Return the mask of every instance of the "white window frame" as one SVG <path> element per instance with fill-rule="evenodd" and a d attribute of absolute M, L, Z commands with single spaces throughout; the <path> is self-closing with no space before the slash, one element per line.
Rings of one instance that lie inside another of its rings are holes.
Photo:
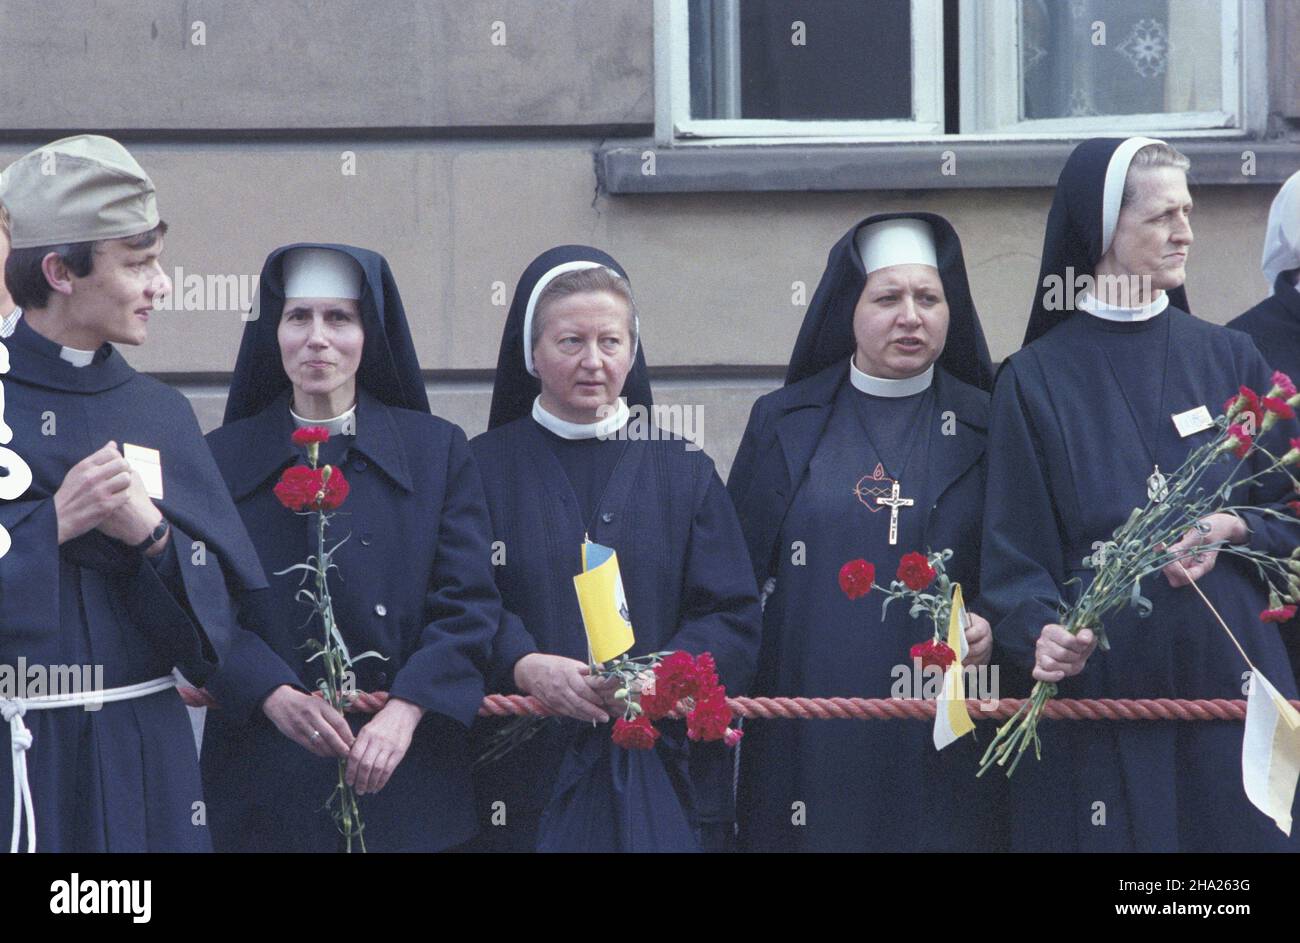
<path fill-rule="evenodd" d="M 860 143 L 883 142 L 942 143 L 985 141 L 1067 140 L 1096 135 L 1175 132 L 1179 138 L 1237 138 L 1262 134 L 1266 128 L 1268 95 L 1266 10 L 1257 0 L 1236 0 L 1232 31 L 1224 30 L 1223 55 L 1225 101 L 1236 107 L 1221 113 L 1192 113 L 1019 120 L 1019 30 L 1013 28 L 1019 5 L 1013 0 L 961 0 L 959 5 L 961 101 L 959 135 L 944 135 L 942 56 L 932 55 L 936 67 L 927 82 L 913 78 L 914 114 L 925 121 L 778 121 L 755 119 L 690 119 L 690 91 L 688 17 L 687 0 L 654 0 L 655 138 L 660 146 L 758 145 L 804 143 Z M 929 51 L 943 49 L 941 0 L 913 0 L 913 65 L 921 61 L 917 11 L 929 7 Z M 981 48 L 981 41 L 1010 47 L 1011 51 L 980 62 L 972 51 Z M 1014 120 L 1004 121 L 1009 102 L 1015 107 Z"/>
<path fill-rule="evenodd" d="M 1020 0 L 962 0 L 959 7 L 961 112 L 959 125 L 964 133 L 1012 136 L 1022 138 L 1040 136 L 1167 132 L 1238 135 L 1258 124 L 1260 116 L 1247 113 L 1248 103 L 1261 100 L 1252 88 L 1266 82 L 1263 67 L 1267 53 L 1262 4 L 1247 4 L 1243 0 L 1222 4 L 1220 69 L 1225 110 L 1216 111 L 1021 119 L 1022 63 L 1020 44 Z"/>
<path fill-rule="evenodd" d="M 942 0 L 911 0 L 912 68 L 912 119 L 799 121 L 771 119 L 697 119 L 690 116 L 689 0 L 655 0 L 656 137 L 662 144 L 692 139 L 743 139 L 746 144 L 756 139 L 840 139 L 860 140 L 941 135 L 944 127 L 943 40 Z"/>

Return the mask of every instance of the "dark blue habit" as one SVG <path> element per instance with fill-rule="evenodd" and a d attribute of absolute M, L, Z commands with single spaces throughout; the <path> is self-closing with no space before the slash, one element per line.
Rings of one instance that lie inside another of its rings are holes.
<path fill-rule="evenodd" d="M 1300 290 L 1296 285 L 1297 269 L 1280 273 L 1275 282 L 1273 293 L 1227 324 L 1227 327 L 1247 333 L 1254 339 L 1259 350 L 1271 367 L 1286 373 L 1294 379 L 1300 376 Z"/>
<path fill-rule="evenodd" d="M 754 694 L 770 696 L 920 697 L 924 677 L 913 677 L 909 648 L 933 635 L 929 621 L 910 618 L 906 604 L 893 603 L 882 621 L 879 592 L 851 602 L 837 585 L 841 566 L 860 557 L 876 565 L 878 583 L 888 586 L 904 553 L 953 549 L 948 569 L 972 611 L 980 612 L 978 574 L 988 394 L 971 383 L 989 384 L 992 369 L 966 281 L 958 238 L 946 221 L 930 214 L 888 214 L 858 223 L 834 248 L 804 323 L 784 388 L 757 401 L 727 485 L 740 515 L 758 580 L 772 588 L 765 605 L 763 645 Z M 750 720 L 745 723 L 738 805 L 742 849 L 753 851 L 861 851 L 998 850 L 1002 841 L 1002 786 L 975 780 L 979 747 L 969 735 L 939 752 L 933 746 L 931 721 Z M 869 395 L 851 386 L 852 315 L 867 278 L 853 241 L 858 228 L 898 216 L 923 219 L 931 225 L 950 313 L 949 335 L 929 389 L 897 399 Z M 875 496 L 887 496 L 896 477 L 902 496 L 916 503 L 899 511 L 898 544 L 888 544 L 890 510 L 875 504 Z M 991 736 L 991 725 L 981 724 L 979 737 Z M 810 375 L 809 364 L 828 364 Z"/>
<path fill-rule="evenodd" d="M 493 687 L 513 692 L 513 667 L 522 656 L 539 651 L 585 661 L 589 653 L 572 578 L 581 571 L 580 545 L 585 537 L 616 549 L 636 640 L 632 655 L 671 650 L 712 653 L 729 694 L 743 693 L 752 675 L 758 647 L 759 613 L 757 594 L 734 510 L 707 454 L 644 423 L 647 436 L 569 442 L 554 435 L 531 418 L 532 399 L 519 391 L 533 388 L 522 364 L 522 312 L 535 283 L 552 267 L 574 259 L 594 260 L 622 273 L 614 259 L 590 247 L 568 246 L 548 251 L 530 266 L 518 286 L 505 331 L 494 396 L 493 427 L 470 443 L 483 474 L 494 534 L 506 557 L 495 569 L 505 611 L 493 652 Z M 482 827 L 474 846 L 480 850 L 543 851 L 691 851 L 700 848 L 702 832 L 731 825 L 730 756 L 719 744 L 690 744 L 681 722 L 660 722 L 663 735 L 652 751 L 625 750 L 611 744 L 611 727 L 558 718 L 502 759 L 478 768 L 476 781 Z M 624 387 L 631 407 L 650 405 L 641 351 Z M 484 740 L 503 724 L 480 722 Z"/>
<path fill-rule="evenodd" d="M 202 682 L 225 656 L 235 621 L 229 592 L 265 586 L 259 563 L 205 445 L 190 405 L 178 391 L 133 370 L 110 344 L 102 346 L 91 365 L 77 368 L 59 358 L 59 346 L 33 331 L 24 317 L 7 341 L 12 367 L 4 377 L 5 420 L 15 433 L 9 444 L 32 468 L 33 484 L 18 500 L 0 503 L 0 520 L 11 535 L 12 547 L 0 563 L 0 665 L 15 666 L 20 656 L 30 665 L 102 665 L 104 687 L 118 687 L 169 675 L 177 666 L 192 680 Z M 27 758 L 37 824 L 37 850 L 56 852 L 207 851 L 212 847 L 200 804 L 204 798 L 189 716 L 175 690 L 102 706 L 97 710 L 70 708 L 27 712 L 25 722 L 34 737 Z M 172 526 L 169 547 L 152 559 L 94 530 L 59 547 L 53 497 L 70 468 L 111 440 L 159 450 L 165 497 L 155 502 Z M 0 751 L 0 780 L 7 790 L 13 774 L 8 745 Z M 10 801 L 0 802 L 0 832 L 7 841 L 12 825 Z"/>
<path fill-rule="evenodd" d="M 850 386 L 848 361 L 760 400 L 729 483 L 756 554 L 762 546 L 774 561 L 775 589 L 766 600 L 764 645 L 754 692 L 767 696 L 897 697 L 898 665 L 910 671 L 904 696 L 919 697 L 923 677 L 912 678 L 909 648 L 931 636 L 931 624 L 910 617 L 905 603 L 893 603 L 882 622 L 879 592 L 851 602 L 838 587 L 838 571 L 849 559 L 864 558 L 876 564 L 878 583 L 888 584 L 905 552 L 953 548 L 949 573 L 978 612 L 978 571 L 987 395 L 938 370 L 931 390 L 899 399 L 872 397 Z M 742 848 L 755 851 L 868 851 L 997 850 L 1000 837 L 999 785 L 975 781 L 979 746 L 969 736 L 936 752 L 929 721 L 746 721 L 739 796 Z M 878 463 L 901 482 L 901 495 L 917 503 L 899 511 L 898 545 L 888 545 L 889 508 L 873 509 L 875 496 L 889 491 L 872 477 Z M 942 414 L 950 410 L 957 418 L 954 435 L 944 436 Z M 775 519 L 786 503 L 779 495 L 798 480 L 783 520 Z M 773 542 L 759 532 L 775 524 L 780 528 Z M 872 437 L 863 434 L 862 414 L 871 416 Z M 871 442 L 890 438 L 896 444 L 875 449 Z M 982 739 L 992 728 L 981 724 Z"/>
<path fill-rule="evenodd" d="M 1102 253 L 1102 200 L 1106 167 L 1121 139 L 1094 139 L 1077 146 L 1062 172 L 1045 234 L 1043 260 L 1024 348 L 1004 362 L 993 396 L 981 585 L 995 637 L 995 656 L 1020 674 L 1023 687 L 1006 693 L 1028 695 L 1036 642 L 1044 624 L 1062 622 L 1058 602 L 1076 600 L 1095 572 L 1083 562 L 1146 498 L 1153 465 L 1172 472 L 1212 430 L 1181 438 L 1170 417 L 1203 405 L 1215 416 L 1242 384 L 1266 392 L 1272 373 L 1247 336 L 1190 316 L 1182 286 L 1169 290 L 1170 306 L 1145 322 L 1113 322 L 1074 309 L 1060 287 L 1094 271 Z M 1042 759 L 1026 756 L 1011 779 L 1012 850 L 1073 851 L 1293 851 L 1297 845 L 1245 799 L 1241 765 L 1243 727 L 1240 722 L 1044 722 L 1040 724 Z M 1243 698 L 1246 663 L 1191 587 L 1171 588 L 1161 573 L 1143 579 L 1140 591 L 1154 607 L 1148 619 L 1129 607 L 1105 619 L 1110 651 L 1094 651 L 1082 673 L 1058 685 L 1062 698 Z M 1285 697 L 1295 698 L 1296 688 L 1277 626 L 1259 621 L 1267 597 L 1250 564 L 1221 552 L 1214 569 L 1197 581 L 1258 667 Z M 1296 545 L 1300 527 L 1247 511 L 1251 547 L 1285 557 Z M 1283 506 L 1290 485 L 1283 476 L 1234 493 L 1234 504 Z M 1225 459 L 1207 473 L 1207 490 L 1251 471 Z M 1297 433 L 1296 422 L 1280 422 L 1260 442 L 1275 452 Z"/>
<path fill-rule="evenodd" d="M 1300 291 L 1296 286 L 1297 269 L 1279 273 L 1272 294 L 1229 323 L 1227 327 L 1245 332 L 1253 338 L 1258 349 L 1272 368 L 1283 372 L 1300 383 Z M 1281 631 L 1290 656 L 1294 675 L 1300 679 L 1300 628 L 1284 625 Z"/>
<path fill-rule="evenodd" d="M 483 675 L 501 609 L 491 573 L 487 514 L 482 488 L 465 436 L 457 426 L 429 414 L 406 322 L 386 261 L 368 250 L 331 246 L 355 257 L 367 274 L 361 302 L 365 344 L 357 391 L 356 436 L 334 437 L 322 447 L 322 460 L 340 464 L 351 491 L 330 526 L 328 540 L 349 539 L 336 553 L 330 588 L 338 623 L 353 655 L 375 649 L 387 659 L 369 658 L 356 663 L 356 688 L 386 692 L 426 708 L 409 749 L 383 790 L 358 797 L 369 851 L 435 851 L 465 842 L 476 829 L 467 732 L 484 695 Z M 226 424 L 209 434 L 209 443 L 269 576 L 270 587 L 248 601 L 228 664 L 207 686 L 221 706 L 208 712 L 202 760 L 216 850 L 267 851 L 335 851 L 342 840 L 323 806 L 337 780 L 336 760 L 314 756 L 281 734 L 260 709 L 264 698 L 282 683 L 313 691 L 323 671 L 302 645 L 322 631 L 310 608 L 295 599 L 298 577 L 269 575 L 303 561 L 316 547 L 314 515 L 298 515 L 285 509 L 271 493 L 283 467 L 303 460 L 303 450 L 291 443 L 290 394 L 273 339 L 282 304 L 282 250 L 276 250 L 263 272 L 261 318 L 248 327 L 231 389 L 255 390 L 228 403 Z M 249 376 L 250 363 L 272 362 L 285 384 Z M 355 734 L 374 715 L 347 714 Z"/>
<path fill-rule="evenodd" d="M 1172 306 L 1149 321 L 1117 324 L 1080 312 L 1007 360 L 994 392 L 983 561 L 982 601 L 989 609 L 1000 659 L 1028 673 L 1043 624 L 1060 621 L 1057 599 L 1076 600 L 1093 574 L 1082 563 L 1145 499 L 1153 464 L 1173 471 L 1210 430 L 1181 439 L 1169 416 L 1204 405 L 1215 415 L 1241 384 L 1267 391 L 1270 372 L 1246 336 L 1199 320 Z M 1013 849 L 1053 851 L 1211 851 L 1284 850 L 1296 847 L 1244 797 L 1241 767 L 1241 722 L 1155 722 L 1091 723 L 1043 721 L 1041 762 L 1027 755 L 1012 778 Z M 1095 651 L 1081 674 L 1058 685 L 1060 698 L 1242 698 L 1245 662 L 1191 587 L 1174 589 L 1157 573 L 1142 581 L 1142 592 L 1155 608 L 1146 620 L 1128 607 L 1105 620 L 1110 651 Z M 1248 562 L 1220 553 L 1215 569 L 1197 581 L 1259 668 L 1285 697 L 1295 698 L 1296 691 L 1277 626 L 1259 621 L 1268 601 Z M 1285 556 L 1297 545 L 1297 528 L 1247 512 L 1252 547 Z M 1285 500 L 1285 480 L 1271 490 L 1255 488 L 1238 492 L 1237 503 L 1257 504 Z M 1293 425 L 1281 422 L 1261 442 L 1284 450 Z M 1207 476 L 1206 489 L 1223 484 L 1237 462 L 1224 460 Z"/>

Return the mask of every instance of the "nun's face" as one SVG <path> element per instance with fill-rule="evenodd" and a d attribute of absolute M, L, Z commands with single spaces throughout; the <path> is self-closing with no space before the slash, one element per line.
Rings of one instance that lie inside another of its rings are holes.
<path fill-rule="evenodd" d="M 1129 172 L 1128 182 L 1134 196 L 1121 208 L 1110 248 L 1098 267 L 1098 276 L 1109 274 L 1140 279 L 1150 277 L 1150 287 L 1155 290 L 1169 290 L 1182 285 L 1186 279 L 1185 266 L 1193 236 L 1189 218 L 1193 205 L 1183 170 L 1167 167 L 1136 167 Z M 1138 284 L 1136 296 L 1130 293 L 1128 302 L 1124 300 L 1122 287 L 1119 304 L 1132 304 L 1134 296 L 1138 301 L 1149 300 Z M 1110 295 L 1100 283 L 1099 292 Z"/>
<path fill-rule="evenodd" d="M 859 369 L 872 376 L 889 379 L 903 379 L 922 373 L 941 353 L 945 344 L 949 321 L 949 309 L 939 273 L 935 267 L 922 264 L 902 264 L 879 269 L 869 275 L 854 312 L 855 361 Z"/>
<path fill-rule="evenodd" d="M 604 408 L 614 405 L 621 392 L 632 363 L 631 315 L 627 303 L 621 298 L 606 292 L 586 292 L 555 299 L 535 315 L 543 320 L 539 340 L 533 351 L 533 361 L 542 386 L 541 403 L 547 411 L 566 421 L 585 424 L 595 422 L 608 413 Z"/>
<path fill-rule="evenodd" d="M 331 298 L 292 298 L 286 300 L 277 332 L 283 367 L 297 393 L 319 398 L 352 400 L 355 391 L 355 375 L 360 363 L 364 339 L 358 300 Z"/>

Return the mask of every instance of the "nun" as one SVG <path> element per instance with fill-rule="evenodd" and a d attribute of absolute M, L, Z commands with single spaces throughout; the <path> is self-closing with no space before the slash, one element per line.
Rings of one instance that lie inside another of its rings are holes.
<path fill-rule="evenodd" d="M 1300 170 L 1288 178 L 1273 201 L 1268 218 L 1261 267 L 1265 278 L 1272 287 L 1272 294 L 1226 325 L 1250 335 L 1270 366 L 1293 377 L 1300 376 Z M 1291 659 L 1294 676 L 1300 680 L 1300 632 L 1284 630 L 1283 635 Z"/>
<path fill-rule="evenodd" d="M 907 605 L 894 604 L 881 619 L 880 596 L 852 601 L 838 588 L 838 572 L 847 561 L 863 557 L 877 566 L 879 584 L 887 584 L 907 552 L 950 549 L 949 577 L 961 584 L 971 613 L 966 664 L 986 665 L 991 647 L 991 628 L 976 612 L 991 362 L 970 292 L 958 236 L 945 218 L 927 213 L 875 215 L 853 227 L 833 248 L 797 339 L 784 387 L 756 401 L 728 483 L 766 601 L 756 695 L 890 698 L 901 673 L 914 671 L 908 649 L 930 637 L 931 626 L 909 617 Z M 746 722 L 739 787 L 740 845 L 752 851 L 868 851 L 995 850 L 1000 846 L 999 785 L 975 781 L 976 749 L 969 736 L 936 752 L 930 724 L 922 721 L 766 720 Z M 902 498 L 902 505 L 882 505 L 877 499 Z"/>
<path fill-rule="evenodd" d="M 1109 650 L 1101 651 L 1090 629 L 1072 638 L 1059 624 L 1058 600 L 1075 601 L 1094 575 L 1084 561 L 1146 498 L 1157 468 L 1174 469 L 1213 431 L 1195 420 L 1202 407 L 1214 416 L 1241 385 L 1268 390 L 1272 373 L 1247 336 L 1191 316 L 1183 283 L 1192 240 L 1186 157 L 1162 141 L 1138 138 L 1086 140 L 1073 151 L 1060 175 L 1047 223 L 1042 263 L 1024 346 L 1002 365 L 993 395 L 981 589 L 994 630 L 996 656 L 1043 681 L 1057 683 L 1062 698 L 1242 698 L 1245 663 L 1189 583 L 1194 581 L 1220 612 L 1254 662 L 1285 697 L 1297 697 L 1283 644 L 1275 627 L 1259 620 L 1266 593 L 1242 559 L 1206 551 L 1171 564 L 1140 586 L 1155 608 L 1147 619 L 1130 608 L 1106 617 Z M 1238 722 L 1042 722 L 1042 760 L 1025 759 L 1010 782 L 1013 850 L 1209 852 L 1294 849 L 1294 844 L 1245 799 L 1241 771 L 1242 725 Z M 1286 556 L 1300 539 L 1298 528 L 1253 511 L 1237 516 L 1213 514 L 1173 546 L 1191 553 L 1202 542 L 1227 541 Z M 1252 486 L 1237 499 L 1256 506 L 1285 500 L 1285 480 Z M 1224 486 L 1233 467 L 1223 462 L 1207 472 L 1206 489 Z"/>
<path fill-rule="evenodd" d="M 1250 334 L 1271 366 L 1293 376 L 1300 375 L 1300 170 L 1287 179 L 1272 203 L 1267 222 L 1261 267 L 1264 277 L 1272 288 L 1272 294 L 1229 323 L 1228 327 Z"/>
<path fill-rule="evenodd" d="M 699 446 L 646 422 L 651 399 L 636 310 L 625 270 L 606 253 L 586 246 L 560 246 L 533 260 L 519 280 L 502 338 L 488 431 L 470 443 L 483 473 L 495 542 L 502 553 L 495 570 L 505 612 L 493 651 L 493 686 L 533 695 L 562 716 L 500 760 L 482 766 L 477 785 L 483 820 L 482 849 L 528 851 L 693 851 L 730 829 L 730 759 L 719 744 L 690 744 L 681 721 L 660 723 L 663 734 L 651 750 L 626 750 L 612 743 L 609 720 L 622 712 L 612 692 L 588 676 L 588 648 L 572 578 L 582 570 L 580 548 L 585 538 L 616 550 L 636 642 L 631 655 L 677 650 L 714 655 L 720 680 L 731 695 L 744 692 L 753 673 L 760 629 L 758 598 L 739 525 L 713 463 Z M 500 725 L 488 723 L 483 735 L 490 736 Z"/>
<path fill-rule="evenodd" d="M 467 732 L 484 695 L 483 675 L 501 610 L 490 567 L 487 512 L 481 484 L 465 435 L 457 426 L 432 415 L 401 301 L 386 259 L 374 252 L 349 246 L 299 244 L 276 249 L 265 261 L 259 287 L 260 316 L 246 325 L 222 425 L 208 436 L 209 445 L 267 573 L 282 571 L 315 552 L 315 524 L 281 506 L 271 491 L 284 467 L 302 459 L 290 436 L 298 426 L 324 426 L 330 433 L 319 459 L 343 470 L 351 490 L 332 527 L 331 538 L 349 538 L 336 552 L 330 587 L 338 623 L 351 653 L 379 652 L 355 664 L 356 689 L 388 696 L 378 713 L 340 716 L 312 692 L 322 671 L 303 644 L 320 631 L 306 606 L 294 599 L 299 583 L 293 576 L 269 576 L 270 588 L 250 598 L 230 658 L 207 688 L 221 706 L 208 714 L 201 758 L 215 848 L 230 851 L 336 851 L 343 840 L 324 805 L 337 779 L 337 758 L 348 758 L 347 779 L 358 794 L 367 851 L 437 851 L 466 842 L 476 830 Z"/>

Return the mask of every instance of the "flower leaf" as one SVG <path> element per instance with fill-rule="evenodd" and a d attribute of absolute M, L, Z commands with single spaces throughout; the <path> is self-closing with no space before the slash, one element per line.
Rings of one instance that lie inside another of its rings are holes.
<path fill-rule="evenodd" d="M 1153 605 L 1150 600 L 1140 594 L 1140 581 L 1135 580 L 1132 585 L 1132 589 L 1130 597 L 1130 605 L 1137 610 L 1140 618 L 1146 618 L 1153 612 Z"/>

